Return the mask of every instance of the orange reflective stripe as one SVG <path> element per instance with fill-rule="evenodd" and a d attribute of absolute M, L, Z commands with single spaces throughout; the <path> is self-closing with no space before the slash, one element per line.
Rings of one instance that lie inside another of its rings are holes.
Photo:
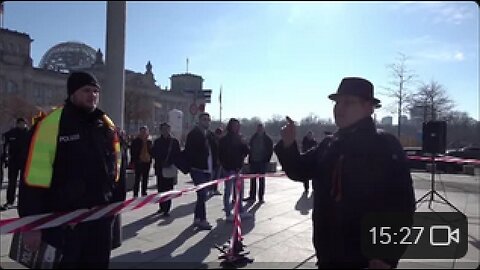
<path fill-rule="evenodd" d="M 120 177 L 120 171 L 122 158 L 121 153 L 121 148 L 118 133 L 113 122 L 107 115 L 103 115 L 103 122 L 112 130 L 114 135 L 113 142 L 113 148 L 115 156 L 115 182 L 119 182 L 118 181 Z"/>
<path fill-rule="evenodd" d="M 115 130 L 113 145 L 115 153 L 115 182 L 118 182 L 120 177 L 120 171 L 122 158 L 121 155 L 121 148 L 120 143 L 117 132 Z"/>

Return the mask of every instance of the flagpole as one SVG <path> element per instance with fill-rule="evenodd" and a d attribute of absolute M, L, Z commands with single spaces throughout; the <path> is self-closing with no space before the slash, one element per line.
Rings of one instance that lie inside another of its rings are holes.
<path fill-rule="evenodd" d="M 4 1 L 0 1 L 0 12 L 1 20 L 0 24 L 1 22 L 0 28 L 4 28 Z"/>
<path fill-rule="evenodd" d="M 220 89 L 219 101 L 220 111 L 220 125 L 222 122 L 222 90 L 223 86 L 221 86 Z"/>

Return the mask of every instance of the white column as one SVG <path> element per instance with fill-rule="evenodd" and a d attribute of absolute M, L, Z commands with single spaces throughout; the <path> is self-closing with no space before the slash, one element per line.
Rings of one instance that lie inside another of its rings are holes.
<path fill-rule="evenodd" d="M 117 126 L 123 129 L 124 127 L 124 94 L 125 90 L 124 86 L 125 78 L 125 36 L 126 14 L 126 1 L 107 1 L 106 46 L 106 69 L 104 89 L 101 91 L 100 100 L 101 105 L 100 108 L 106 112 Z"/>

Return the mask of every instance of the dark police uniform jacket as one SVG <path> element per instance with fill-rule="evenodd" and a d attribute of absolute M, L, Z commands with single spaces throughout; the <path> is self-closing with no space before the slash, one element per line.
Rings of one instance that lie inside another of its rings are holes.
<path fill-rule="evenodd" d="M 8 160 L 9 164 L 13 164 L 17 166 L 22 165 L 25 161 L 25 148 L 28 143 L 29 137 L 29 129 L 23 129 L 16 127 L 3 134 L 5 142 L 3 150 L 5 154 L 8 146 Z"/>
<path fill-rule="evenodd" d="M 313 240 L 318 260 L 319 266 L 340 267 L 368 267 L 368 260 L 361 251 L 361 235 L 360 230 L 362 219 L 367 213 L 390 212 L 403 212 L 412 217 L 415 207 L 415 202 L 411 176 L 404 151 L 396 138 L 388 133 L 377 132 L 372 119 L 368 117 L 347 128 L 338 131 L 334 136 L 325 138 L 320 144 L 303 154 L 300 154 L 296 143 L 287 148 L 283 148 L 283 140 L 275 146 L 275 151 L 282 166 L 289 178 L 300 181 L 306 181 L 313 178 L 314 199 L 313 220 Z M 393 266 L 397 266 L 398 258 L 379 258 Z"/>

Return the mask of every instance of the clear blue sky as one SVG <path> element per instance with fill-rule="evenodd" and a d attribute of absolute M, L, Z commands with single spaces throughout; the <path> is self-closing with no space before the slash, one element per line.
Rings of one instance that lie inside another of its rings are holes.
<path fill-rule="evenodd" d="M 479 8 L 474 2 L 331 2 L 127 2 L 126 51 L 126 69 L 144 73 L 147 61 L 151 61 L 157 82 L 161 87 L 170 86 L 169 76 L 186 72 L 186 58 L 189 57 L 189 72 L 200 75 L 204 78 L 204 88 L 213 89 L 212 103 L 206 106 L 214 119 L 219 117 L 218 92 L 223 84 L 223 119 L 259 116 L 264 121 L 275 115 L 289 115 L 296 121 L 313 113 L 324 119 L 332 118 L 333 103 L 326 97 L 335 91 L 343 77 L 360 76 L 371 80 L 376 87 L 376 94 L 387 109 L 393 100 L 381 95 L 381 86 L 389 86 L 389 72 L 386 66 L 394 62 L 400 51 L 411 58 L 406 65 L 417 74 L 420 80 L 427 82 L 433 79 L 442 84 L 457 105 L 455 109 L 468 112 L 471 117 L 479 120 Z M 32 39 L 32 56 L 35 66 L 49 48 L 60 42 L 79 41 L 105 52 L 106 2 L 21 2 L 6 1 L 4 27 L 29 34 Z M 392 114 L 386 109 L 379 109 L 376 118 Z"/>

